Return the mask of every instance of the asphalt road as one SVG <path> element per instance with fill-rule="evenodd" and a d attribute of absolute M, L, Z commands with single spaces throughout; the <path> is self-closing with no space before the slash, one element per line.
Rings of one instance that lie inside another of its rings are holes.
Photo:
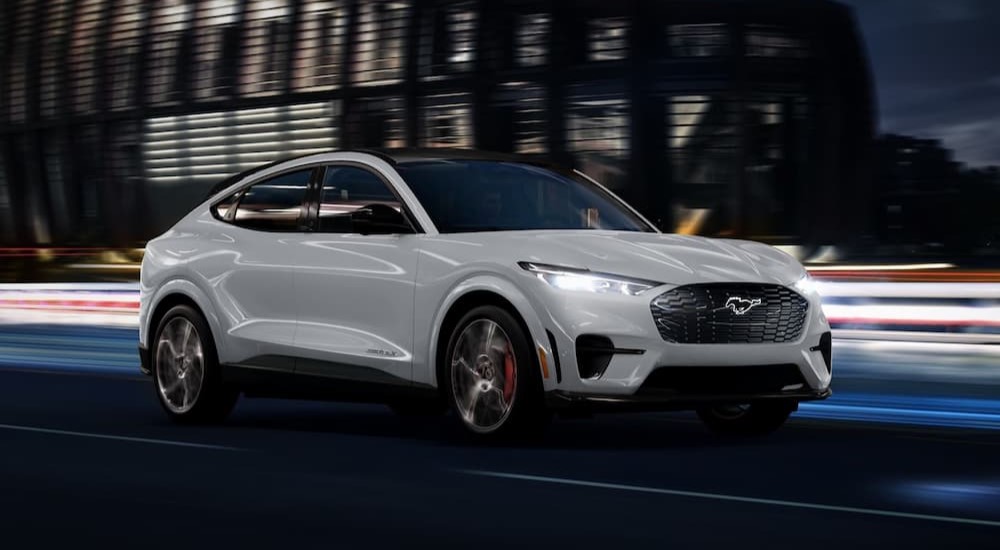
<path fill-rule="evenodd" d="M 743 548 L 1000 548 L 1000 438 L 995 431 L 795 418 L 779 433 L 761 440 L 726 440 L 711 435 L 687 414 L 612 415 L 554 422 L 545 441 L 528 446 L 479 445 L 468 442 L 448 419 L 404 420 L 380 406 L 243 399 L 226 425 L 194 428 L 170 425 L 156 403 L 150 381 L 135 375 L 0 370 L 0 548 L 76 547 L 353 548 L 386 547 L 712 548 L 738 545 Z"/>

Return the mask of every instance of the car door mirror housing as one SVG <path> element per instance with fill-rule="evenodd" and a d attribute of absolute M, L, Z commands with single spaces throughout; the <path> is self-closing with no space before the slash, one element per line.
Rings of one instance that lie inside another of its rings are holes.
<path fill-rule="evenodd" d="M 376 203 L 366 205 L 353 211 L 351 215 L 352 226 L 355 232 L 362 234 L 389 234 L 412 233 L 412 228 L 406 219 L 403 213 L 388 205 Z"/>

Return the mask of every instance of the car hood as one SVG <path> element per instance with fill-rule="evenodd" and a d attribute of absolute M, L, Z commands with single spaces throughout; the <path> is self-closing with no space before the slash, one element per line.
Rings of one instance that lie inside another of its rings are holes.
<path fill-rule="evenodd" d="M 804 271 L 799 262 L 789 255 L 771 246 L 751 241 L 668 234 L 587 230 L 571 231 L 528 231 L 442 235 L 454 244 L 464 243 L 475 246 L 482 253 L 481 247 L 488 248 L 491 259 L 511 262 L 526 261 L 611 273 L 677 285 L 694 283 L 740 281 L 788 284 L 798 279 Z"/>

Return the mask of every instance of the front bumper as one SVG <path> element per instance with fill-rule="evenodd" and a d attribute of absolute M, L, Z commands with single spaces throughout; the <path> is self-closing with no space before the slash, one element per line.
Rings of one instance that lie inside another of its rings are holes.
<path fill-rule="evenodd" d="M 796 404 L 800 402 L 826 399 L 832 395 L 832 390 L 828 388 L 821 390 L 795 390 L 791 391 L 751 394 L 673 394 L 618 396 L 608 395 L 578 394 L 556 390 L 546 394 L 546 405 L 553 410 L 599 412 L 624 412 L 628 411 L 643 412 L 692 410 L 711 405 L 738 404 L 763 401 L 784 401 Z"/>
<path fill-rule="evenodd" d="M 594 295 L 583 301 L 578 293 L 548 291 L 539 294 L 541 323 L 549 334 L 561 365 L 560 380 L 546 380 L 545 389 L 555 402 L 585 398 L 603 402 L 622 400 L 643 404 L 675 403 L 678 408 L 690 408 L 684 403 L 714 401 L 746 402 L 750 400 L 779 398 L 793 400 L 821 399 L 827 397 L 832 377 L 832 366 L 830 329 L 818 295 L 809 296 L 809 309 L 800 336 L 794 341 L 775 343 L 684 344 L 665 341 L 659 333 L 650 310 L 651 295 L 631 297 Z M 703 378 L 719 380 L 720 384 L 702 384 L 676 395 L 661 391 L 649 396 L 647 381 L 656 372 L 674 368 L 697 370 Z M 581 336 L 603 336 L 614 351 L 604 369 L 594 376 L 587 356 L 579 356 Z M 774 386 L 760 386 L 751 371 L 776 366 L 793 369 L 796 381 Z M 744 385 L 732 384 L 733 374 L 750 382 Z"/>

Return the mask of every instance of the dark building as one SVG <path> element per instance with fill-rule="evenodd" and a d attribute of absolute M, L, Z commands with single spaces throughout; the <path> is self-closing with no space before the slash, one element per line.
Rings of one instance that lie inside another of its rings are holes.
<path fill-rule="evenodd" d="M 873 179 L 875 183 L 872 218 L 877 240 L 885 250 L 898 254 L 939 253 L 951 255 L 964 253 L 995 254 L 1000 245 L 1000 216 L 996 215 L 1000 202 L 1000 175 L 997 168 L 968 169 L 953 158 L 953 152 L 942 146 L 940 140 L 888 134 L 875 139 L 873 151 Z"/>
<path fill-rule="evenodd" d="M 827 0 L 482 0 L 448 1 L 392 0 L 8 0 L 0 4 L 0 105 L 0 240 L 8 243 L 130 245 L 142 242 L 195 204 L 212 184 L 231 173 L 287 154 L 362 146 L 471 147 L 551 156 L 588 172 L 617 190 L 669 230 L 803 243 L 849 242 L 867 229 L 868 151 L 874 128 L 873 90 L 865 53 L 850 9 Z"/>

